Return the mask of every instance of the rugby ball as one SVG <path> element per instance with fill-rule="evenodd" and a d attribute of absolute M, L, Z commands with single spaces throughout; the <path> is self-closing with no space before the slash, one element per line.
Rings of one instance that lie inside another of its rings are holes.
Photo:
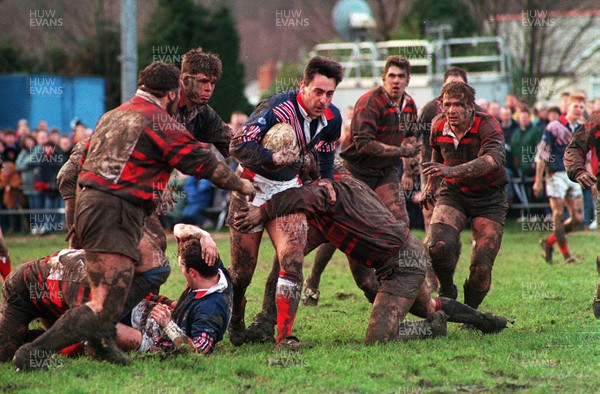
<path fill-rule="evenodd" d="M 268 149 L 275 153 L 287 148 L 290 149 L 299 155 L 300 151 L 297 141 L 296 134 L 292 126 L 287 123 L 277 123 L 269 129 L 262 139 L 261 144 L 264 148 Z M 261 167 L 266 171 L 272 172 L 277 171 L 284 167 L 280 165 L 268 164 Z"/>

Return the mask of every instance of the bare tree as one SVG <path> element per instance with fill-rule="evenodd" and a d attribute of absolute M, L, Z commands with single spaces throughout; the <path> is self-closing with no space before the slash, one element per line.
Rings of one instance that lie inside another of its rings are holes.
<path fill-rule="evenodd" d="M 522 74 L 521 80 L 517 82 L 518 94 L 531 103 L 539 99 L 547 100 L 562 90 L 577 84 L 592 72 L 592 64 L 600 60 L 598 54 L 600 30 L 597 14 L 594 10 L 598 4 L 592 0 L 575 2 L 567 1 L 557 2 L 546 0 L 523 0 L 518 3 L 521 7 L 517 14 L 512 14 L 499 18 L 498 32 L 508 42 L 514 64 Z"/>
<path fill-rule="evenodd" d="M 375 33 L 377 41 L 378 40 L 384 41 L 392 39 L 392 34 L 400 25 L 400 21 L 402 14 L 406 11 L 409 2 L 398 0 L 370 0 L 371 5 L 374 10 L 374 15 L 377 25 Z"/>

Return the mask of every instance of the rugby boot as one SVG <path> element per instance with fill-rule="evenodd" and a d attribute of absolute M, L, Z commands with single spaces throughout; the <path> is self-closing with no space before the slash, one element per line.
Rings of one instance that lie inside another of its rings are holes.
<path fill-rule="evenodd" d="M 261 312 L 254 317 L 253 321 L 250 325 L 246 330 L 245 335 L 246 342 L 253 343 L 275 343 L 275 327 L 276 323 L 275 319 L 270 319 Z"/>
<path fill-rule="evenodd" d="M 311 348 L 315 345 L 311 342 L 304 342 L 300 341 L 297 337 L 293 336 L 287 336 L 280 341 L 275 347 L 276 350 L 281 350 L 298 351 L 303 348 Z"/>
<path fill-rule="evenodd" d="M 466 305 L 451 299 L 440 297 L 441 306 L 441 310 L 446 313 L 450 322 L 461 323 L 462 328 L 479 330 L 484 333 L 494 333 L 502 331 L 507 325 L 507 319 L 501 316 L 497 316 L 490 314 L 485 314 L 474 309 Z"/>
<path fill-rule="evenodd" d="M 59 350 L 78 342 L 82 341 L 95 335 L 102 323 L 87 305 L 69 310 L 51 327 L 47 331 L 32 342 L 21 346 L 16 352 L 13 358 L 13 363 L 20 370 L 46 370 L 53 365 L 51 359 Z"/>
<path fill-rule="evenodd" d="M 318 304 L 319 299 L 320 295 L 320 291 L 316 289 L 311 288 L 309 288 L 305 281 L 305 287 L 301 298 L 303 306 L 317 306 Z"/>
<path fill-rule="evenodd" d="M 549 245 L 548 246 L 547 238 L 541 238 L 539 242 L 542 249 L 543 250 L 542 255 L 546 263 L 551 264 L 553 264 L 553 256 L 552 258 L 553 252 L 553 246 Z"/>
<path fill-rule="evenodd" d="M 88 348 L 88 354 L 97 360 L 106 361 L 114 364 L 126 366 L 130 364 L 131 362 L 130 358 L 122 351 L 118 347 L 116 341 L 116 327 L 114 323 L 106 322 L 101 324 L 100 329 L 92 336 L 85 343 Z"/>
<path fill-rule="evenodd" d="M 425 320 L 414 322 L 403 322 L 399 324 L 399 330 L 396 339 L 403 342 L 414 339 L 424 339 L 447 335 L 447 315 L 442 311 L 436 311 L 432 316 Z"/>

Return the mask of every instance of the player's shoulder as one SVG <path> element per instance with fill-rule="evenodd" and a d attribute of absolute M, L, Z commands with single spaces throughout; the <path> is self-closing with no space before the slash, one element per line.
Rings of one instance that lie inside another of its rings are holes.
<path fill-rule="evenodd" d="M 372 102 L 382 103 L 386 103 L 387 101 L 384 91 L 382 86 L 378 86 L 362 94 L 359 98 L 356 103 L 356 107 L 363 106 L 361 107 L 368 106 Z"/>
<path fill-rule="evenodd" d="M 442 131 L 446 122 L 446 118 L 443 113 L 438 113 L 432 120 L 431 125 L 432 125 L 431 129 L 432 133 L 438 131 Z"/>
<path fill-rule="evenodd" d="M 342 117 L 341 112 L 338 107 L 331 103 L 328 108 L 324 111 L 325 118 L 326 118 L 328 122 L 334 120 L 341 122 L 342 121 Z"/>
<path fill-rule="evenodd" d="M 404 94 L 404 100 L 406 101 L 406 105 L 411 105 L 415 107 L 416 107 L 416 103 L 414 99 L 409 93 L 405 91 Z"/>
<path fill-rule="evenodd" d="M 297 95 L 298 91 L 294 90 L 287 90 L 275 94 L 264 100 L 269 104 L 270 107 L 276 107 L 285 103 L 297 103 Z"/>
<path fill-rule="evenodd" d="M 479 111 L 476 109 L 475 113 L 475 117 L 480 119 L 480 123 L 489 127 L 491 127 L 501 129 L 500 125 L 497 119 L 492 115 L 484 111 Z"/>

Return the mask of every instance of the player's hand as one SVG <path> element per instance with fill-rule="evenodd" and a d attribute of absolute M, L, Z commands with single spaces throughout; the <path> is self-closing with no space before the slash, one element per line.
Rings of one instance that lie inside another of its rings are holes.
<path fill-rule="evenodd" d="M 273 158 L 273 164 L 278 165 L 287 165 L 291 164 L 298 159 L 298 154 L 293 149 L 285 148 L 278 152 L 273 153 L 272 160 Z"/>
<path fill-rule="evenodd" d="M 411 192 L 410 191 L 412 190 L 414 181 L 413 180 L 412 176 L 410 176 L 406 174 L 403 173 L 401 180 L 401 188 L 402 186 L 403 190 Z"/>
<path fill-rule="evenodd" d="M 171 319 L 171 311 L 169 307 L 163 304 L 158 304 L 151 310 L 151 317 L 158 323 L 160 327 L 164 327 L 168 324 Z"/>
<path fill-rule="evenodd" d="M 337 197 L 334 187 L 333 189 L 332 181 L 329 179 L 319 179 L 316 183 L 317 185 L 325 188 L 327 193 L 327 201 L 328 205 L 332 205 L 336 203 L 337 199 Z"/>
<path fill-rule="evenodd" d="M 418 154 L 420 150 L 420 146 L 417 144 L 408 143 L 406 144 L 402 144 L 400 147 L 400 156 L 403 157 L 414 157 Z"/>
<path fill-rule="evenodd" d="M 450 173 L 449 167 L 437 162 L 423 162 L 422 165 L 423 173 L 428 176 L 433 178 L 438 177 L 449 177 Z"/>
<path fill-rule="evenodd" d="M 249 197 L 249 201 L 253 201 L 252 200 L 256 194 L 256 190 L 253 184 L 250 180 L 242 178 L 240 178 L 242 185 L 241 190 L 240 188 L 239 192 Z"/>
<path fill-rule="evenodd" d="M 595 185 L 597 181 L 597 178 L 590 173 L 586 171 L 581 173 L 577 176 L 576 181 L 580 184 L 582 188 L 587 188 L 591 187 Z"/>
<path fill-rule="evenodd" d="M 542 196 L 543 190 L 543 184 L 541 181 L 537 180 L 536 180 L 533 185 L 532 189 L 535 197 L 539 198 Z"/>
<path fill-rule="evenodd" d="M 156 210 L 157 215 L 167 215 L 167 208 L 170 212 L 174 212 L 174 203 L 177 203 L 178 201 L 174 196 L 171 190 L 165 189 L 161 194 Z"/>
<path fill-rule="evenodd" d="M 262 214 L 259 207 L 254 206 L 249 204 L 241 208 L 235 215 L 233 222 L 234 228 L 239 231 L 245 233 L 249 232 L 250 230 L 263 222 Z"/>
<path fill-rule="evenodd" d="M 213 266 L 218 256 L 218 251 L 217 246 L 214 240 L 210 236 L 206 235 L 201 238 L 200 242 L 202 247 L 202 257 L 208 266 Z"/>
<path fill-rule="evenodd" d="M 431 209 L 435 206 L 435 193 L 431 190 L 428 187 L 427 189 L 419 193 L 418 200 L 418 202 L 421 208 L 426 210 Z"/>

